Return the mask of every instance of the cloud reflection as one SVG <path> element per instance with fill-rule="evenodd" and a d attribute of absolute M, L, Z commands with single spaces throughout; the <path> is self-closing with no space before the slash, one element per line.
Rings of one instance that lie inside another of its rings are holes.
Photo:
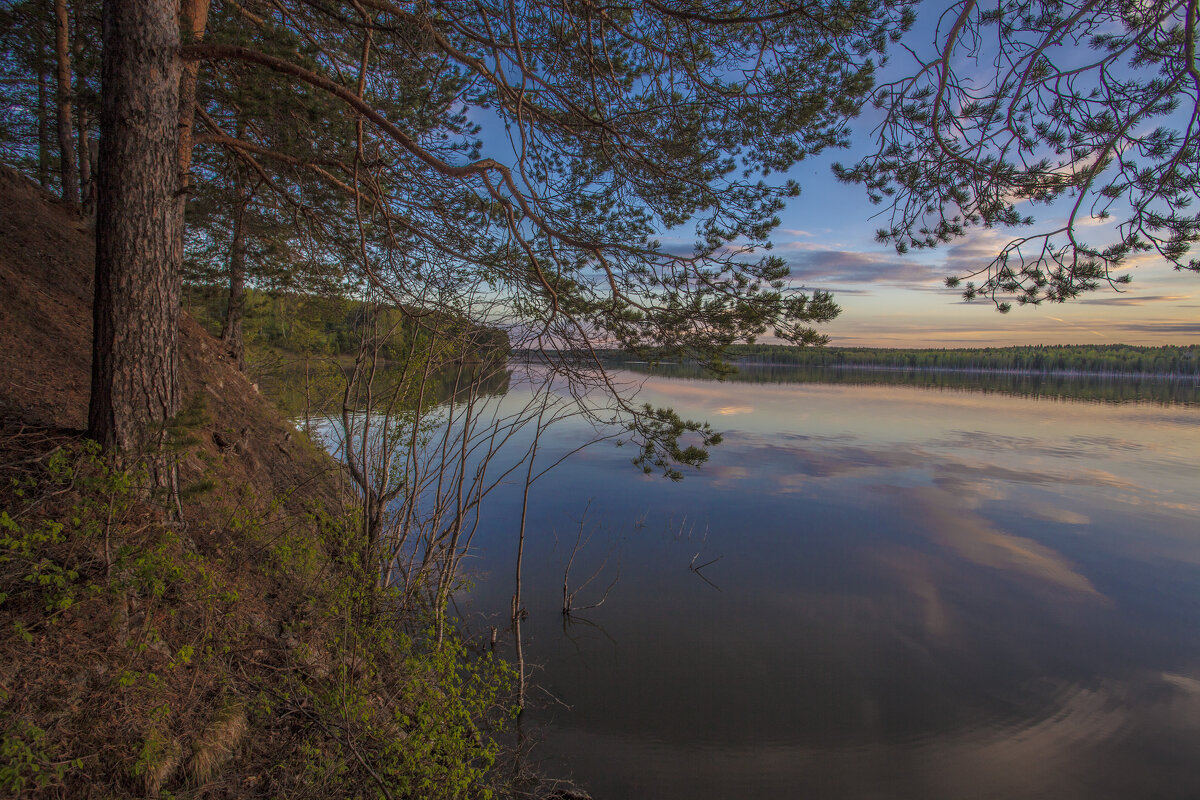
<path fill-rule="evenodd" d="M 912 514 L 918 530 L 936 543 L 952 551 L 961 559 L 970 563 L 1056 586 L 1069 591 L 1100 598 L 1100 594 L 1088 579 L 1068 560 L 1050 548 L 1031 539 L 1004 532 L 979 513 L 957 506 L 954 493 L 931 487 L 904 489 L 906 509 Z"/>
<path fill-rule="evenodd" d="M 1197 546 L 1192 515 L 1168 509 L 1194 501 L 1195 409 L 1105 406 L 895 389 L 723 384 L 647 380 L 647 392 L 691 418 L 722 416 L 728 436 L 701 471 L 667 493 L 620 478 L 601 484 L 592 464 L 572 486 L 652 509 L 648 529 L 632 537 L 622 583 L 602 614 L 612 637 L 580 657 L 575 649 L 548 661 L 554 692 L 574 709 L 548 738 L 584 774 L 601 777 L 588 789 L 605 797 L 838 797 L 1005 798 L 1186 797 L 1200 773 L 1178 754 L 1200 741 L 1200 671 L 1193 668 Z M 702 541 L 706 554 L 720 555 L 720 593 L 712 592 L 685 569 Z M 696 540 L 649 535 L 681 515 L 700 521 Z M 550 628 L 556 624 L 561 567 L 544 580 Z M 754 414 L 721 414 L 746 407 Z"/>
<path fill-rule="evenodd" d="M 925 473 L 935 485 L 947 490 L 969 490 L 988 481 L 1040 486 L 1076 486 L 1137 491 L 1143 489 L 1140 485 L 1096 467 L 1059 470 L 1020 469 L 983 461 L 944 451 L 943 446 L 968 443 L 978 439 L 978 434 L 964 434 L 961 438 L 930 442 L 934 446 L 907 444 L 877 447 L 851 442 L 846 436 L 827 438 L 782 435 L 769 437 L 750 433 L 736 432 L 727 439 L 733 443 L 717 456 L 720 460 L 705 469 L 706 474 L 727 478 L 729 465 L 752 466 L 752 471 L 742 477 L 760 482 L 766 490 L 788 491 L 798 485 L 796 477 L 829 479 L 914 470 Z M 1081 458 L 1078 446 L 1034 443 L 1038 440 L 992 436 L 987 440 L 999 449 L 1010 449 L 1063 458 Z"/>
<path fill-rule="evenodd" d="M 785 437 L 735 436 L 737 456 L 706 470 L 715 487 L 727 488 L 737 484 L 780 495 L 817 491 L 816 482 L 872 477 L 888 481 L 872 488 L 907 516 L 910 529 L 953 554 L 956 560 L 1080 596 L 1103 599 L 1091 581 L 1069 560 L 1044 543 L 1003 529 L 983 512 L 984 505 L 1007 499 L 1009 486 L 1076 486 L 1135 493 L 1140 486 L 1097 467 L 1077 467 L 1072 470 L 1017 468 L 987 462 L 932 446 L 870 446 L 850 441 L 824 442 L 801 436 Z M 1090 524 L 1087 515 L 1040 500 L 1026 508 L 1024 517 L 1077 526 Z M 928 628 L 945 630 L 946 615 L 937 609 L 936 592 L 915 578 L 911 567 L 903 582 L 922 600 Z M 1028 450 L 1036 439 L 994 437 L 998 449 Z M 1061 460 L 1075 457 L 1069 445 L 1040 445 L 1045 453 Z M 960 443 L 978 440 L 978 434 L 963 434 Z"/>
<path fill-rule="evenodd" d="M 755 409 L 751 406 L 746 405 L 738 406 L 728 405 L 730 406 L 723 406 L 715 409 L 715 413 L 722 416 L 728 416 L 752 413 Z"/>

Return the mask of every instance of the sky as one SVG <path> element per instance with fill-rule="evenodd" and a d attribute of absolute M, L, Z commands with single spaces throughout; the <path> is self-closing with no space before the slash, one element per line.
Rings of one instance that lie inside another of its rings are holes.
<path fill-rule="evenodd" d="M 937 249 L 900 255 L 890 246 L 874 242 L 874 231 L 884 223 L 871 217 L 883 208 L 871 205 L 862 186 L 840 184 L 831 174 L 831 162 L 853 163 L 855 150 L 842 150 L 800 165 L 789 175 L 801 183 L 802 193 L 788 204 L 774 237 L 775 253 L 787 259 L 794 278 L 807 287 L 831 290 L 843 311 L 836 321 L 821 327 L 833 346 L 910 347 L 962 347 L 1037 344 L 1190 344 L 1200 342 L 1200 275 L 1176 271 L 1162 260 L 1148 259 L 1132 268 L 1133 282 L 1119 291 L 1105 287 L 1067 303 L 1015 308 L 1001 315 L 989 300 L 963 301 L 960 290 L 946 288 L 944 277 L 963 274 L 989 260 L 1009 238 L 1002 230 L 978 230 Z"/>
<path fill-rule="evenodd" d="M 1013 236 L 999 229 L 974 229 L 961 238 L 937 248 L 900 255 L 890 246 L 875 243 L 875 230 L 886 225 L 886 206 L 872 206 L 863 187 L 838 183 L 830 167 L 835 162 L 851 165 L 870 151 L 871 133 L 879 112 L 868 107 L 851 125 L 851 148 L 832 150 L 796 165 L 786 176 L 799 182 L 801 195 L 789 201 L 773 237 L 774 252 L 789 264 L 792 285 L 830 291 L 842 310 L 837 320 L 819 327 L 835 347 L 979 347 L 1038 344 L 1092 344 L 1175 345 L 1200 343 L 1200 274 L 1176 271 L 1160 258 L 1129 258 L 1133 282 L 1119 290 L 1106 286 L 1067 303 L 1017 307 L 1002 315 L 988 298 L 966 303 L 958 290 L 945 287 L 947 276 L 964 276 L 987 264 Z M 950 5 L 949 0 L 927 0 L 918 12 L 917 23 L 905 41 L 927 57 L 938 16 Z M 1027 235 L 1061 226 L 1064 217 L 1052 208 L 1017 208 L 1023 213 L 1035 213 L 1040 224 L 1019 231 Z M 892 65 L 879 79 L 906 74 L 913 57 L 893 48 Z M 673 230 L 660 232 L 659 241 L 690 247 L 691 231 Z M 513 144 L 496 135 L 484 146 L 497 148 L 500 158 Z M 476 119 L 486 131 L 495 130 L 496 119 L 486 115 Z"/>
<path fill-rule="evenodd" d="M 1001 230 L 976 229 L 963 238 L 935 249 L 900 255 L 890 246 L 874 243 L 874 231 L 886 225 L 887 217 L 871 218 L 887 208 L 870 204 L 862 186 L 837 183 L 829 167 L 835 161 L 850 165 L 868 152 L 875 111 L 868 109 L 852 126 L 852 149 L 831 151 L 792 170 L 789 176 L 799 182 L 803 193 L 789 203 L 774 237 L 775 253 L 786 258 L 792 270 L 793 280 L 807 287 L 831 290 L 843 311 L 837 320 L 821 328 L 833 346 L 917 347 L 959 347 L 1037 344 L 1191 344 L 1200 342 L 1200 274 L 1177 271 L 1158 258 L 1130 259 L 1133 282 L 1119 291 L 1108 286 L 1066 303 L 1014 308 L 1007 314 L 1000 314 L 989 300 L 963 301 L 961 291 L 944 287 L 948 275 L 964 275 L 989 261 L 1011 237 Z M 945 3 L 929 2 L 921 8 L 910 40 L 918 47 L 932 41 L 932 25 Z M 1050 208 L 1018 208 L 1024 213 L 1035 213 L 1042 224 L 1021 230 L 1026 235 L 1063 219 Z M 890 68 L 900 70 L 913 63 L 910 56 L 896 52 Z"/>

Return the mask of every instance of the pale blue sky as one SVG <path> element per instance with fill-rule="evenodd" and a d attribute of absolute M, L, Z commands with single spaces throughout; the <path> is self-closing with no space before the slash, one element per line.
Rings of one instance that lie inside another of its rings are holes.
<path fill-rule="evenodd" d="M 874 241 L 874 231 L 883 223 L 870 218 L 882 209 L 870 204 L 862 187 L 839 184 L 828 169 L 832 161 L 853 162 L 855 150 L 840 150 L 799 166 L 790 175 L 801 183 L 802 195 L 790 202 L 774 238 L 776 253 L 788 260 L 797 279 L 805 286 L 832 290 L 843 310 L 839 319 L 823 328 L 835 346 L 941 347 L 1073 343 L 1182 344 L 1200 341 L 1200 275 L 1177 272 L 1160 259 L 1146 258 L 1132 270 L 1133 283 L 1119 293 L 1107 287 L 1069 303 L 1017 308 L 1002 316 L 987 300 L 964 303 L 958 290 L 945 288 L 943 278 L 987 262 L 1008 238 L 1001 230 L 979 230 L 942 248 L 903 255 Z"/>
<path fill-rule="evenodd" d="M 1011 236 L 1000 230 L 979 230 L 940 248 L 902 255 L 874 241 L 874 234 L 887 220 L 872 218 L 886 208 L 870 204 L 862 187 L 838 183 L 830 169 L 835 160 L 849 165 L 867 153 L 877 111 L 869 108 L 852 125 L 854 146 L 847 150 L 833 150 L 797 165 L 789 174 L 803 190 L 780 215 L 782 223 L 773 236 L 775 254 L 788 260 L 795 285 L 830 290 L 843 311 L 838 319 L 822 328 L 834 346 L 922 347 L 999 346 L 1021 344 L 1188 344 L 1200 342 L 1200 274 L 1177 272 L 1159 258 L 1131 258 L 1133 282 L 1120 292 L 1106 287 L 1069 303 L 1016 308 L 1001 315 L 989 300 L 963 301 L 959 290 L 945 288 L 944 279 L 950 275 L 964 275 L 988 263 Z M 907 43 L 928 54 L 936 18 L 949 4 L 944 0 L 928 0 Z M 471 116 L 482 125 L 485 144 L 502 152 L 514 146 L 500 134 L 494 117 L 476 112 Z M 912 57 L 896 48 L 884 76 L 903 74 Z M 1053 209 L 1035 209 L 1040 225 L 1020 231 L 1027 234 L 1057 226 Z M 660 239 L 691 245 L 691 231 L 664 231 Z"/>
<path fill-rule="evenodd" d="M 853 148 L 832 151 L 811 162 L 801 163 L 789 174 L 802 185 L 802 195 L 789 203 L 775 237 L 776 253 L 787 258 L 800 284 L 833 291 L 843 310 L 840 318 L 825 328 L 833 345 L 937 347 L 1088 343 L 1181 344 L 1200 342 L 1200 274 L 1179 272 L 1157 257 L 1131 258 L 1133 283 L 1120 292 L 1106 287 L 1069 303 L 1020 308 L 1002 316 L 987 299 L 964 303 L 959 291 L 946 288 L 942 280 L 949 275 L 963 275 L 987 263 L 1011 236 L 1000 230 L 978 230 L 942 248 L 903 255 L 874 242 L 874 230 L 887 226 L 887 217 L 871 219 L 886 208 L 869 204 L 863 187 L 840 184 L 833 178 L 829 165 L 836 161 L 851 164 L 868 151 L 877 111 L 869 108 L 853 124 Z M 905 41 L 928 58 L 936 18 L 949 3 L 931 0 L 921 8 L 916 27 Z M 1055 228 L 1064 219 L 1045 207 L 1021 211 L 1038 215 L 1040 225 L 1020 230 L 1025 233 Z M 909 54 L 894 48 L 891 62 L 881 77 L 906 74 L 913 61 Z"/>

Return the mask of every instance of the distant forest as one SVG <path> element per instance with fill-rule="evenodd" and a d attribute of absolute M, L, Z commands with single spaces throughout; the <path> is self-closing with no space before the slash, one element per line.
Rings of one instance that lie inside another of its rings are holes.
<path fill-rule="evenodd" d="M 726 359 L 733 364 L 746 364 L 875 369 L 988 371 L 1037 373 L 1120 374 L 1200 376 L 1200 345 L 1145 347 L 1125 345 L 1044 345 L 991 348 L 931 349 L 809 347 L 763 344 L 730 346 L 726 351 Z M 616 351 L 598 351 L 604 358 L 629 358 Z M 662 361 L 676 360 L 663 356 Z"/>
<path fill-rule="evenodd" d="M 335 295 L 318 295 L 247 289 L 243 325 L 246 345 L 251 350 L 266 350 L 301 356 L 352 356 L 358 352 L 363 334 L 364 302 Z M 376 329 L 386 334 L 380 344 L 380 356 L 386 360 L 402 360 L 407 358 L 414 335 L 427 341 L 436 327 L 442 338 L 459 337 L 474 350 L 470 357 L 479 358 L 491 353 L 506 353 L 509 345 L 505 332 L 441 314 L 406 315 L 397 307 L 376 307 Z M 184 287 L 184 306 L 200 324 L 215 336 L 219 336 L 225 317 L 228 292 L 227 288 L 204 284 L 191 284 Z"/>
<path fill-rule="evenodd" d="M 1125 345 L 1042 345 L 989 348 L 927 349 L 816 347 L 766 344 L 728 346 L 724 356 L 730 364 L 905 370 L 939 370 L 1038 373 L 1200 376 L 1200 345 L 1148 347 Z M 244 324 L 248 348 L 297 355 L 352 356 L 361 343 L 364 303 L 336 295 L 316 295 L 247 289 Z M 380 330 L 394 330 L 379 352 L 382 358 L 399 361 L 407 357 L 413 334 L 426 339 L 436 322 L 428 315 L 419 323 L 395 307 L 377 309 Z M 185 308 L 212 333 L 218 336 L 225 316 L 226 290 L 202 283 L 185 286 Z M 447 335 L 455 327 L 459 336 L 470 326 L 475 358 L 508 351 L 509 343 L 505 332 L 442 316 L 436 323 Z M 596 350 L 597 355 L 606 360 L 644 359 L 650 362 L 677 362 L 678 356 L 652 353 L 635 356 L 619 350 Z"/>

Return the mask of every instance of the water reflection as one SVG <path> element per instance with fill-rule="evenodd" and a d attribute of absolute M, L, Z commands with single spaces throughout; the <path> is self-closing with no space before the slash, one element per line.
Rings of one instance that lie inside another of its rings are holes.
<path fill-rule="evenodd" d="M 892 798 L 1103 798 L 1200 796 L 1200 593 L 1200 430 L 1193 405 L 1051 401 L 1033 396 L 886 385 L 718 382 L 651 376 L 639 399 L 713 421 L 728 434 L 705 468 L 676 485 L 634 471 L 627 450 L 604 445 L 584 451 L 545 476 L 533 500 L 525 562 L 526 639 L 548 697 L 534 715 L 544 728 L 543 754 L 551 771 L 569 770 L 599 798 L 887 797 Z M 475 568 L 476 590 L 462 602 L 467 621 L 482 625 L 507 604 L 519 491 L 500 496 L 486 513 Z M 575 558 L 571 575 L 601 574 L 576 603 L 592 603 L 619 574 L 606 603 L 564 629 L 560 608 L 564 568 L 579 524 L 598 530 Z M 548 461 L 586 434 L 567 422 L 546 443 Z"/>
<path fill-rule="evenodd" d="M 1120 378 L 1111 376 L 988 372 L 952 370 L 879 369 L 840 367 L 799 367 L 778 365 L 742 364 L 725 380 L 741 383 L 814 383 L 861 386 L 865 385 L 906 386 L 919 388 L 1006 394 L 1049 399 L 1054 398 L 1103 402 L 1152 402 L 1168 404 L 1196 404 L 1200 398 L 1196 377 L 1131 376 Z M 709 376 L 701 365 L 685 363 L 613 362 L 613 367 L 641 374 L 672 378 L 707 380 Z M 729 406 L 733 409 L 745 408 L 741 406 Z"/>
<path fill-rule="evenodd" d="M 353 360 L 330 357 L 296 357 L 266 356 L 261 360 L 250 364 L 248 370 L 249 377 L 293 419 L 320 418 L 340 415 L 346 380 L 353 370 Z M 464 365 L 450 364 L 434 372 L 425 379 L 424 402 L 445 403 L 457 396 L 461 399 L 468 391 L 467 386 L 482 396 L 501 396 L 509 392 L 511 371 L 492 364 L 468 363 Z M 373 390 L 377 398 L 389 398 L 397 382 L 402 380 L 413 381 L 413 376 L 405 374 L 398 364 L 385 363 L 378 371 Z"/>

